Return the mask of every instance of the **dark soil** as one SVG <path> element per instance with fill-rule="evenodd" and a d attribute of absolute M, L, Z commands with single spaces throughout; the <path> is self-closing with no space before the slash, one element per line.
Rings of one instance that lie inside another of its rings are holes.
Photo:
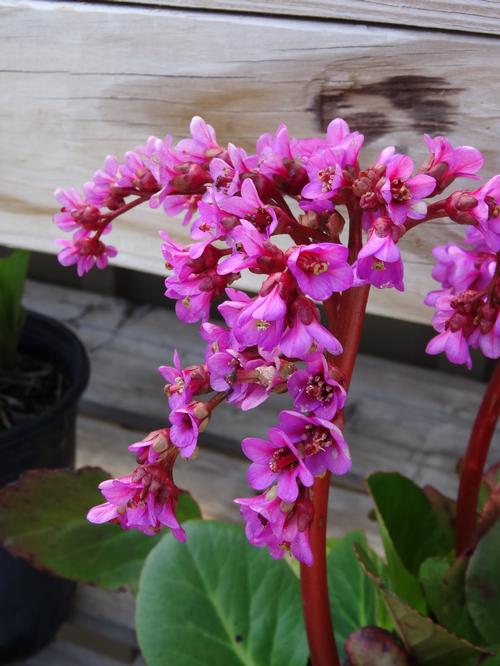
<path fill-rule="evenodd" d="M 67 381 L 58 368 L 48 361 L 35 357 L 29 357 L 25 355 L 18 355 L 16 359 L 16 366 L 14 370 L 0 373 L 0 432 L 17 425 L 46 410 L 61 398 L 67 387 Z"/>

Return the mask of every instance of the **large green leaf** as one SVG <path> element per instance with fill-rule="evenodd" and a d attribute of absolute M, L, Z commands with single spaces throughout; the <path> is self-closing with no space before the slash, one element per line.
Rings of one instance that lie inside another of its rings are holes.
<path fill-rule="evenodd" d="M 471 558 L 466 576 L 466 592 L 467 602 L 470 614 L 477 628 L 488 644 L 494 645 L 500 643 L 500 521 L 498 521 L 480 541 Z"/>
<path fill-rule="evenodd" d="M 187 526 L 187 542 L 181 545 L 170 535 L 166 536 L 148 556 L 140 581 L 136 620 L 139 642 L 148 666 L 306 666 L 308 651 L 301 610 L 299 581 L 284 561 L 274 561 L 265 551 L 248 545 L 241 527 L 208 521 L 192 521 Z"/>
<path fill-rule="evenodd" d="M 14 365 L 18 339 L 23 320 L 23 311 L 21 303 L 30 253 L 24 250 L 16 250 L 7 256 L 0 258 L 0 370 L 10 369 Z"/>
<path fill-rule="evenodd" d="M 353 531 L 334 544 L 327 557 L 329 593 L 335 633 L 339 650 L 343 659 L 343 645 L 348 636 L 362 627 L 373 625 L 389 629 L 393 628 L 393 624 L 388 614 L 378 589 L 371 579 L 366 576 L 355 554 L 353 546 L 356 543 L 362 545 L 364 549 L 369 550 L 365 535 L 360 531 Z M 383 570 L 384 564 L 372 550 L 370 556 L 380 574 Z"/>
<path fill-rule="evenodd" d="M 448 558 L 436 557 L 425 560 L 420 569 L 420 580 L 423 586 L 427 600 L 438 622 L 455 635 L 465 639 L 476 645 L 483 645 L 484 641 L 477 630 L 470 615 L 466 604 L 465 585 L 465 578 L 468 562 L 467 558 L 459 558 L 450 564 Z"/>
<path fill-rule="evenodd" d="M 38 470 L 25 473 L 18 483 L 7 486 L 0 491 L 0 538 L 11 553 L 28 559 L 36 566 L 50 571 L 62 577 L 95 584 L 112 589 L 127 586 L 135 589 L 145 559 L 150 550 L 160 541 L 161 535 L 150 537 L 136 531 L 125 531 L 113 524 L 93 525 L 86 520 L 87 511 L 92 506 L 103 502 L 97 485 L 110 476 L 99 468 L 86 467 L 73 472 L 62 470 Z M 178 517 L 181 522 L 200 516 L 199 508 L 189 494 L 183 492 L 179 502 Z"/>
<path fill-rule="evenodd" d="M 382 593 L 399 635 L 405 646 L 412 656 L 416 665 L 421 666 L 477 666 L 486 655 L 485 651 L 451 634 L 443 627 L 433 622 L 430 618 L 423 615 L 396 596 L 386 585 L 378 575 L 369 557 L 360 545 L 356 545 L 355 549 L 358 557 L 367 575 L 371 577 Z"/>

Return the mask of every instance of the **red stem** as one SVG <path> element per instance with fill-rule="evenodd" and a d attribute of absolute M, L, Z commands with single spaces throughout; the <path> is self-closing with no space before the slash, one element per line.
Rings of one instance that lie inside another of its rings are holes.
<path fill-rule="evenodd" d="M 480 487 L 489 448 L 500 412 L 500 362 L 498 362 L 491 378 L 478 411 L 471 434 L 464 460 L 460 480 L 456 512 L 456 548 L 457 556 L 462 555 L 474 547 L 477 539 L 477 512 Z"/>
<path fill-rule="evenodd" d="M 328 591 L 326 556 L 326 532 L 328 509 L 328 498 L 330 483 L 330 472 L 316 479 L 313 488 L 314 517 L 310 529 L 311 546 L 314 562 L 312 566 L 301 565 L 301 586 L 303 610 L 310 651 L 310 655 L 313 666 L 340 666 L 332 622 Z M 336 293 L 324 303 L 330 330 L 334 331 L 342 344 L 344 349 L 342 356 L 338 358 L 336 364 L 345 376 L 346 388 L 349 386 L 360 341 L 369 289 L 369 285 L 358 288 L 352 288 L 340 296 Z M 350 257 L 356 257 L 361 243 L 361 223 L 359 210 L 350 210 Z"/>
<path fill-rule="evenodd" d="M 149 199 L 151 195 L 146 195 L 144 196 L 140 196 L 117 209 L 117 210 L 103 216 L 103 221 L 100 227 L 94 236 L 94 238 L 98 240 L 107 226 L 117 217 L 139 205 L 143 203 Z"/>

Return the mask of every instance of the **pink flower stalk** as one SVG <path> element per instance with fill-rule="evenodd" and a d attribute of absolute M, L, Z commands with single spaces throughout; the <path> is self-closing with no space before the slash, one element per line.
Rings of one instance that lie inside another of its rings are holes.
<path fill-rule="evenodd" d="M 396 243 L 401 235 L 401 228 L 391 222 L 390 218 L 378 218 L 370 228 L 368 232 L 368 239 L 358 254 L 357 260 L 355 264 L 355 274 L 358 281 L 372 284 L 378 288 L 394 287 L 400 291 L 404 291 L 403 276 L 404 270 L 400 252 Z"/>
<path fill-rule="evenodd" d="M 177 454 L 177 450 L 169 445 L 168 430 L 152 432 L 144 441 L 130 447 L 133 451 L 140 451 L 141 463 L 130 475 L 102 482 L 99 487 L 107 502 L 92 508 L 88 513 L 87 518 L 92 523 L 112 522 L 118 524 L 124 529 L 137 529 L 149 535 L 155 534 L 163 527 L 170 528 L 175 538 L 185 542 L 185 533 L 175 515 L 180 491 L 173 481 L 172 470 Z"/>
<path fill-rule="evenodd" d="M 265 440 L 258 438 L 245 438 L 242 443 L 242 449 L 244 453 L 252 462 L 249 468 L 247 477 L 249 485 L 254 489 L 261 490 L 277 483 L 276 490 L 278 497 L 285 502 L 292 503 L 297 500 L 299 492 L 299 482 L 306 487 L 311 487 L 315 479 L 306 466 L 300 454 L 285 432 L 275 427 L 269 430 L 269 439 Z"/>
<path fill-rule="evenodd" d="M 110 245 L 106 245 L 97 238 L 91 238 L 83 237 L 71 241 L 66 239 L 60 239 L 55 242 L 63 248 L 58 254 L 58 260 L 64 266 L 76 265 L 78 276 L 81 277 L 87 273 L 94 266 L 100 269 L 106 268 L 110 257 L 116 256 L 117 252 L 116 248 Z"/>
<path fill-rule="evenodd" d="M 433 194 L 439 194 L 445 189 L 457 178 L 464 177 L 474 179 L 479 178 L 475 174 L 483 167 L 484 158 L 478 149 L 468 146 L 459 146 L 455 148 L 444 136 L 437 136 L 433 138 L 424 133 L 424 140 L 429 150 L 429 155 L 418 171 L 433 177 L 437 183 Z"/>
<path fill-rule="evenodd" d="M 344 407 L 346 399 L 346 393 L 333 366 L 330 366 L 324 355 L 316 352 L 307 358 L 306 369 L 298 369 L 288 378 L 288 389 L 294 400 L 295 409 L 303 413 L 311 412 L 322 419 L 332 420 L 339 410 Z"/>
<path fill-rule="evenodd" d="M 287 264 L 292 274 L 295 278 L 301 290 L 307 295 L 319 301 L 325 300 L 331 296 L 333 292 L 341 292 L 351 288 L 353 281 L 353 274 L 352 269 L 347 262 L 348 249 L 341 244 L 327 243 L 312 244 L 295 248 L 288 257 Z"/>
<path fill-rule="evenodd" d="M 340 429 L 329 421 L 315 416 L 307 416 L 303 414 L 291 411 L 281 411 L 279 419 L 279 426 L 288 436 L 304 459 L 307 467 L 313 475 L 317 476 L 329 471 L 337 475 L 343 475 L 351 469 L 351 460 L 348 447 Z"/>

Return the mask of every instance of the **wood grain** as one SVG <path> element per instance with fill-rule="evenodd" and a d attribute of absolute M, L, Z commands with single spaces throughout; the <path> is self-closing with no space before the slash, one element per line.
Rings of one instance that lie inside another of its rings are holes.
<path fill-rule="evenodd" d="M 500 35 L 500 3 L 494 0 L 473 0 L 469 3 L 458 0 L 413 0 L 409 1 L 393 0 L 376 1 L 372 0 L 310 0 L 306 2 L 300 0 L 140 0 L 140 4 L 170 7 L 195 8 L 236 12 L 246 12 L 314 18 L 340 19 L 365 23 L 380 23 L 414 27 L 493 34 Z M 110 0 L 114 2 L 126 2 L 126 0 Z"/>
<path fill-rule="evenodd" d="M 336 23 L 122 6 L 0 0 L 0 116 L 8 131 L 1 132 L 2 176 L 0 180 L 0 239 L 3 244 L 54 252 L 53 239 L 61 235 L 49 219 L 55 207 L 51 194 L 56 186 L 70 187 L 85 181 L 109 151 L 121 154 L 151 133 L 170 131 L 177 137 L 185 133 L 190 117 L 198 112 L 216 126 L 221 141 L 235 140 L 249 149 L 258 134 L 276 127 L 283 119 L 295 135 L 318 135 L 330 119 L 340 114 L 367 135 L 367 160 L 373 159 L 385 143 L 394 143 L 421 159 L 425 153 L 419 134 L 446 132 L 454 142 L 475 144 L 485 151 L 488 174 L 500 169 L 496 138 L 500 132 L 500 115 L 496 85 L 500 74 L 500 42 L 487 38 Z M 426 292 L 435 286 L 430 277 L 431 245 L 460 236 L 460 231 L 437 222 L 415 231 L 404 242 L 407 292 L 403 295 L 390 290 L 375 291 L 370 302 L 370 312 L 421 322 L 430 321 L 430 311 L 421 303 Z M 120 250 L 116 264 L 157 274 L 163 271 L 156 230 L 165 226 L 178 238 L 185 238 L 185 231 L 176 220 L 166 220 L 158 211 L 140 210 L 117 222 L 112 238 Z M 242 286 L 256 288 L 253 276 L 243 279 Z"/>

